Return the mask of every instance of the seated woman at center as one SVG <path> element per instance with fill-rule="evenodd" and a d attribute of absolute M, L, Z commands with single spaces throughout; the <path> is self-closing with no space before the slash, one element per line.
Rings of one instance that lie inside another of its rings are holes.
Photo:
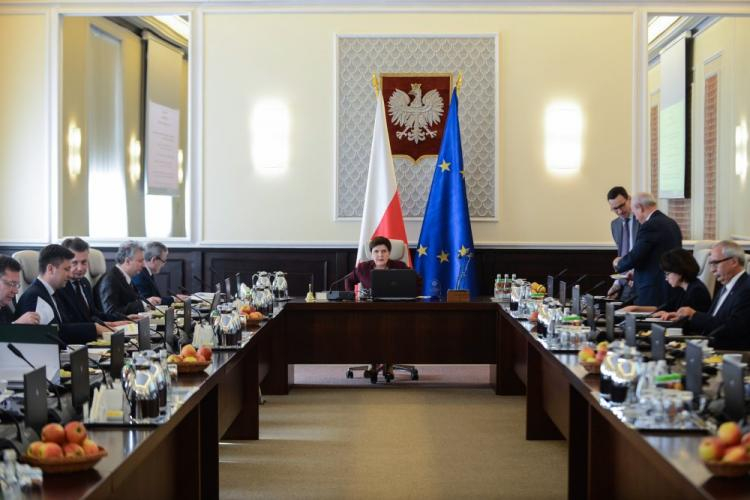
<path fill-rule="evenodd" d="M 345 284 L 346 290 L 354 290 L 354 285 L 360 284 L 360 288 L 371 289 L 371 274 L 373 270 L 396 269 L 408 269 L 408 267 L 404 262 L 390 259 L 390 254 L 392 247 L 391 241 L 387 237 L 377 236 L 370 241 L 369 246 L 372 260 L 366 261 L 359 263 L 346 279 Z"/>
<path fill-rule="evenodd" d="M 623 309 L 629 312 L 653 312 L 654 317 L 664 320 L 674 320 L 674 311 L 684 306 L 690 307 L 697 311 L 706 312 L 710 309 L 712 300 L 709 292 L 706 286 L 697 276 L 699 272 L 699 267 L 691 252 L 681 248 L 677 248 L 663 254 L 660 260 L 660 266 L 665 275 L 665 279 L 673 289 L 670 294 L 668 302 L 663 306 L 662 310 L 657 311 L 657 306 L 630 306 Z"/>

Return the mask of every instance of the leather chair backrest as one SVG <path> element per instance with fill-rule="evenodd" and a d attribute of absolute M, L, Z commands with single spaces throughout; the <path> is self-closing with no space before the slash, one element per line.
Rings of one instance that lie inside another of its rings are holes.
<path fill-rule="evenodd" d="M 692 251 L 693 255 L 699 267 L 698 277 L 706 286 L 712 297 L 714 293 L 716 282 L 715 275 L 712 273 L 708 262 L 710 254 L 710 247 Z"/>
<path fill-rule="evenodd" d="M 403 241 L 399 240 L 391 239 L 391 243 L 390 260 L 398 260 L 403 262 L 407 264 L 409 263 L 408 256 L 408 248 Z M 369 248 L 366 248 L 365 254 L 367 260 L 371 260 L 372 256 Z"/>
<path fill-rule="evenodd" d="M 99 250 L 94 248 L 90 248 L 89 255 L 89 264 L 88 279 L 94 287 L 106 272 L 106 260 L 103 253 Z"/>
<path fill-rule="evenodd" d="M 710 250 L 713 245 L 718 242 L 716 240 L 696 240 L 693 245 L 693 251 L 694 253 L 700 250 Z"/>
<path fill-rule="evenodd" d="M 20 263 L 21 267 L 21 287 L 19 291 L 19 297 L 28 288 L 39 275 L 39 265 L 38 267 L 39 252 L 35 250 L 23 250 L 13 254 L 12 257 Z"/>

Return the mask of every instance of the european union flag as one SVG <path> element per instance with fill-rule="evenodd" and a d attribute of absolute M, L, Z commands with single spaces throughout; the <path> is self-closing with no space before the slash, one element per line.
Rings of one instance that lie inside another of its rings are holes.
<path fill-rule="evenodd" d="M 445 125 L 445 129 L 422 225 L 417 251 L 416 269 L 423 279 L 424 295 L 445 297 L 447 289 L 459 288 L 468 289 L 473 297 L 478 293 L 473 259 L 474 249 L 465 184 L 458 112 L 458 99 L 456 90 L 454 89 Z"/>

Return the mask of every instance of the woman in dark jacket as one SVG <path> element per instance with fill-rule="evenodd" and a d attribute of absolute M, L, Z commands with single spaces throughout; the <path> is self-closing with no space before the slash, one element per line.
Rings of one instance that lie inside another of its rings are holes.
<path fill-rule="evenodd" d="M 711 305 L 711 297 L 704 283 L 697 278 L 699 267 L 691 252 L 681 248 L 677 248 L 663 254 L 660 260 L 660 267 L 665 273 L 665 278 L 672 288 L 668 302 L 657 312 L 657 306 L 630 306 L 625 309 L 630 312 L 653 312 L 653 316 L 665 320 L 669 319 L 671 313 L 682 307 L 687 306 L 697 311 L 705 312 L 709 310 Z"/>

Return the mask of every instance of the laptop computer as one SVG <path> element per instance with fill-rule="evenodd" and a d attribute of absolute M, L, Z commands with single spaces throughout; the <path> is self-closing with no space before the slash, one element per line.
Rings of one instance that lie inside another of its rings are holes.
<path fill-rule="evenodd" d="M 7 347 L 10 343 L 35 367 L 46 367 L 45 377 L 55 383 L 59 383 L 60 356 L 58 343 L 56 339 L 60 336 L 56 325 L 11 325 L 0 325 L 0 379 L 8 380 L 8 388 L 17 390 L 23 388 L 23 377 L 31 369 L 27 363 L 18 357 Z"/>
<path fill-rule="evenodd" d="M 417 293 L 417 285 L 416 272 L 412 269 L 388 269 L 386 270 L 373 270 L 371 274 L 372 296 L 373 300 L 412 300 L 416 299 Z"/>

